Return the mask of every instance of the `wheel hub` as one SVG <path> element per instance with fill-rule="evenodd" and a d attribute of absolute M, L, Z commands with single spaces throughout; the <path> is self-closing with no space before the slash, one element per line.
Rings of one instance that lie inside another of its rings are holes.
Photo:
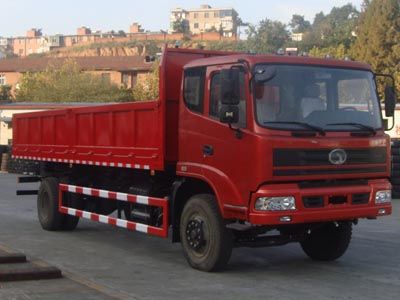
<path fill-rule="evenodd" d="M 203 222 L 200 220 L 190 220 L 186 228 L 186 238 L 188 243 L 191 248 L 195 250 L 199 250 L 204 244 L 204 239 Z"/>

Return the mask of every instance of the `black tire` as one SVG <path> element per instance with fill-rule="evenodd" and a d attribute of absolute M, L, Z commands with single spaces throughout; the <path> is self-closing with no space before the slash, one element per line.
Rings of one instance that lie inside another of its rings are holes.
<path fill-rule="evenodd" d="M 390 181 L 393 185 L 400 185 L 400 178 L 396 177 L 392 177 L 391 176 Z"/>
<path fill-rule="evenodd" d="M 394 155 L 400 155 L 400 149 L 396 147 L 392 147 L 391 150 L 391 154 Z"/>
<path fill-rule="evenodd" d="M 182 212 L 180 223 L 180 236 L 184 254 L 188 262 L 193 268 L 204 271 L 216 271 L 225 267 L 230 259 L 233 245 L 233 239 L 231 231 L 227 229 L 221 216 L 219 210 L 215 197 L 208 194 L 201 194 L 191 197 L 185 205 Z"/>
<path fill-rule="evenodd" d="M 400 163 L 400 156 L 398 155 L 392 155 L 392 163 L 396 163 L 394 164 Z"/>
<path fill-rule="evenodd" d="M 312 260 L 329 261 L 335 260 L 342 256 L 346 251 L 350 243 L 352 232 L 352 222 L 339 222 L 337 227 L 335 223 L 328 223 L 314 229 L 306 236 L 305 240 L 300 243 L 303 250 Z"/>
<path fill-rule="evenodd" d="M 391 166 L 392 170 L 396 170 L 395 171 L 399 172 L 400 175 L 400 163 L 392 163 Z"/>
<path fill-rule="evenodd" d="M 399 191 L 400 193 L 400 185 L 393 185 L 392 183 L 392 191 Z"/>
<path fill-rule="evenodd" d="M 391 143 L 392 147 L 400 147 L 400 140 L 392 140 Z"/>
<path fill-rule="evenodd" d="M 62 225 L 64 217 L 65 216 L 58 211 L 58 185 L 59 183 L 57 179 L 53 177 L 48 177 L 42 180 L 38 193 L 37 204 L 38 215 L 39 221 L 43 229 L 50 231 L 54 231 L 62 229 Z"/>
<path fill-rule="evenodd" d="M 400 191 L 396 190 L 392 190 L 392 198 L 395 199 L 400 199 Z"/>

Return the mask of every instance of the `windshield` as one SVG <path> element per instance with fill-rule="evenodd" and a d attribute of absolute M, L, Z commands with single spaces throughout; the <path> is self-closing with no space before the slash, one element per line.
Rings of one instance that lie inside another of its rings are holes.
<path fill-rule="evenodd" d="M 256 79 L 253 86 L 257 121 L 259 125 L 271 128 L 290 130 L 304 130 L 309 125 L 328 131 L 348 131 L 373 130 L 382 128 L 380 106 L 376 95 L 373 74 L 368 71 L 345 69 L 284 65 L 259 65 L 255 67 Z"/>

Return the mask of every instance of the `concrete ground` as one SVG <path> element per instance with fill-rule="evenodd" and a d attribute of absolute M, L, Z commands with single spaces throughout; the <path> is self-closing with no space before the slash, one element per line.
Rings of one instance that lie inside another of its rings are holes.
<path fill-rule="evenodd" d="M 170 241 L 82 220 L 77 229 L 72 232 L 47 232 L 42 230 L 36 217 L 36 196 L 16 197 L 16 175 L 0 174 L 0 244 L 25 253 L 29 256 L 40 259 L 60 268 L 67 278 L 60 281 L 0 283 L 0 299 L 54 299 L 55 291 L 61 294 L 60 299 L 90 299 L 184 299 L 271 299 L 275 298 L 280 299 L 398 299 L 400 291 L 400 200 L 394 201 L 394 208 L 392 216 L 373 220 L 363 220 L 355 227 L 352 243 L 347 253 L 338 261 L 327 263 L 314 262 L 308 259 L 297 244 L 278 247 L 251 249 L 243 248 L 234 250 L 228 269 L 221 273 L 205 273 L 190 269 L 183 256 L 179 244 L 171 244 Z M 88 287 L 93 293 L 85 292 Z"/>

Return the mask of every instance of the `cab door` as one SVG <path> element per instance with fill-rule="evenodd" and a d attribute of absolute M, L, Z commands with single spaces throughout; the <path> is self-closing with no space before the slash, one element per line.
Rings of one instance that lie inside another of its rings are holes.
<path fill-rule="evenodd" d="M 216 182 L 221 185 L 223 191 L 231 191 L 236 195 L 229 195 L 232 193 L 223 193 L 223 202 L 236 206 L 247 206 L 252 179 L 251 170 L 251 165 L 254 160 L 254 153 L 252 153 L 253 136 L 250 134 L 249 125 L 251 119 L 251 106 L 248 87 L 248 75 L 243 68 L 239 67 L 240 72 L 239 81 L 240 88 L 239 119 L 239 123 L 229 125 L 220 122 L 219 116 L 222 105 L 221 100 L 221 70 L 225 68 L 231 68 L 239 66 L 225 66 L 223 67 L 213 66 L 207 68 L 207 80 L 205 96 L 205 105 L 204 114 L 208 120 L 207 125 L 203 131 L 203 157 L 204 173 L 206 177 L 211 178 Z"/>
<path fill-rule="evenodd" d="M 182 97 L 180 103 L 179 126 L 179 161 L 177 167 L 177 173 L 182 176 L 187 176 L 199 178 L 207 182 L 216 193 L 221 209 L 237 209 L 246 214 L 251 191 L 255 189 L 254 176 L 250 173 L 254 172 L 255 155 L 255 137 L 249 130 L 252 111 L 249 101 L 248 74 L 243 70 L 240 75 L 240 85 L 241 97 L 239 107 L 239 122 L 231 125 L 242 132 L 240 139 L 235 131 L 229 128 L 229 125 L 219 121 L 219 112 L 221 108 L 220 85 L 220 71 L 224 68 L 229 68 L 233 66 L 211 66 L 207 67 L 197 67 L 185 70 Z"/>

